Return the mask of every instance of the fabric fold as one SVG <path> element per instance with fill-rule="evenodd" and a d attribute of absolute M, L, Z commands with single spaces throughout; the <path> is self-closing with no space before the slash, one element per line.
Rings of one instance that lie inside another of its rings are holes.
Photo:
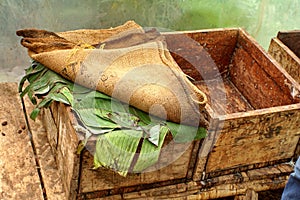
<path fill-rule="evenodd" d="M 95 30 L 81 30 L 58 33 L 48 32 L 40 32 L 36 30 L 18 31 L 17 34 L 24 37 L 20 43 L 28 49 L 30 57 L 69 80 L 89 88 L 95 89 L 119 100 L 151 114 L 170 121 L 189 125 L 207 127 L 208 123 L 204 116 L 202 115 L 207 99 L 205 94 L 192 84 L 175 61 L 168 50 L 164 37 L 155 30 L 145 31 L 138 25 L 132 21 L 130 21 L 121 26 L 111 29 Z"/>

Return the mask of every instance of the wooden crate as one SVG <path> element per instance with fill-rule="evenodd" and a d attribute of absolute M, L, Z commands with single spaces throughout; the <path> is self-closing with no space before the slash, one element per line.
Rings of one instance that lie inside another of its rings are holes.
<path fill-rule="evenodd" d="M 42 114 L 50 145 L 52 148 L 58 165 L 58 169 L 62 177 L 64 187 L 66 191 L 67 199 L 92 199 L 109 195 L 131 192 L 140 189 L 145 189 L 153 187 L 152 183 L 160 186 L 174 184 L 185 181 L 188 175 L 191 177 L 197 153 L 198 147 L 201 141 L 195 141 L 188 145 L 179 143 L 175 144 L 163 152 L 159 160 L 160 163 L 169 161 L 177 153 L 184 152 L 181 156 L 167 167 L 151 172 L 136 174 L 130 174 L 124 177 L 111 170 L 102 168 L 97 170 L 93 170 L 93 156 L 89 150 L 83 150 L 79 155 L 77 151 L 82 139 L 75 131 L 74 128 L 76 121 L 73 114 L 71 113 L 70 108 L 61 103 L 53 103 L 50 109 L 45 109 Z M 95 142 L 91 140 L 89 146 Z"/>
<path fill-rule="evenodd" d="M 195 181 L 266 166 L 286 161 L 298 156 L 297 146 L 299 146 L 300 123 L 296 123 L 300 120 L 300 109 L 299 98 L 292 96 L 290 88 L 291 84 L 298 91 L 300 85 L 269 55 L 242 29 L 219 29 L 221 30 L 187 32 L 183 34 L 175 33 L 168 36 L 168 43 L 175 59 L 186 73 L 196 80 L 194 84 L 204 91 L 210 98 L 213 90 L 225 90 L 226 96 L 226 101 L 217 98 L 211 99 L 206 108 L 210 119 L 209 135 L 203 142 L 200 148 L 197 162 L 193 176 Z M 215 66 L 219 69 L 224 85 L 222 89 L 217 85 L 212 90 L 207 89 L 207 82 L 216 80 Z M 189 36 L 201 44 L 204 48 L 199 48 L 195 42 L 188 42 L 185 35 Z M 200 69 L 205 69 L 203 73 L 199 73 Z M 211 57 L 214 62 L 210 61 L 207 57 Z"/>
<path fill-rule="evenodd" d="M 272 38 L 268 51 L 272 57 L 274 57 L 275 60 L 281 64 L 281 65 L 294 79 L 300 83 L 300 31 L 298 30 L 296 31 L 278 32 L 277 37 L 273 38 Z"/>
<path fill-rule="evenodd" d="M 193 195 L 198 199 L 210 187 L 214 187 L 221 184 L 216 195 L 211 195 L 217 191 L 212 190 L 210 198 L 217 198 L 230 195 L 227 190 L 222 190 L 222 181 L 218 184 L 207 185 L 208 180 L 214 179 L 218 182 L 218 177 L 227 177 L 231 185 L 225 186 L 233 188 L 240 182 L 249 180 L 248 176 L 238 180 L 234 179 L 235 174 L 247 173 L 252 170 L 284 163 L 299 155 L 297 148 L 299 144 L 300 126 L 298 122 L 300 117 L 300 107 L 299 98 L 291 96 L 290 85 L 300 90 L 299 84 L 284 70 L 242 29 L 217 29 L 211 30 L 165 33 L 168 45 L 173 57 L 185 73 L 194 79 L 193 83 L 207 94 L 209 102 L 204 113 L 210 121 L 208 137 L 201 141 L 195 141 L 189 145 L 183 154 L 173 163 L 156 171 L 138 174 L 130 175 L 125 178 L 110 170 L 104 169 L 92 170 L 93 162 L 93 156 L 87 151 L 83 151 L 80 155 L 76 153 L 80 140 L 74 129 L 74 118 L 69 107 L 56 103 L 42 113 L 47 129 L 49 141 L 55 155 L 68 199 L 94 199 L 106 196 L 110 198 L 140 198 L 160 196 L 165 198 L 169 197 L 180 198 L 174 194 Z M 180 151 L 184 148 L 181 144 L 177 144 L 171 149 L 160 157 L 160 162 L 164 162 L 172 152 Z M 270 189 L 283 186 L 287 178 L 281 178 L 276 187 L 276 181 Z M 244 188 L 239 194 L 247 192 L 247 183 Z M 213 91 L 220 91 L 220 96 L 213 95 Z M 147 193 L 141 191 L 152 191 Z"/>

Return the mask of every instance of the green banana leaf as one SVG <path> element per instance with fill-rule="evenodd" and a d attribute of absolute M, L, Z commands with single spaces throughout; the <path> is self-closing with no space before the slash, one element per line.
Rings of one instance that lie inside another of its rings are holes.
<path fill-rule="evenodd" d="M 19 86 L 20 97 L 27 95 L 35 107 L 29 116 L 34 120 L 39 114 L 41 109 L 49 107 L 53 101 L 61 102 L 67 105 L 71 106 L 72 110 L 78 121 L 75 130 L 85 134 L 85 138 L 82 145 L 86 143 L 90 137 L 94 135 L 97 139 L 94 156 L 94 162 L 95 168 L 101 167 L 105 167 L 116 170 L 121 176 L 126 176 L 128 172 L 141 172 L 157 162 L 166 136 L 170 132 L 175 142 L 190 142 L 196 139 L 200 139 L 206 137 L 206 129 L 177 124 L 172 122 L 166 122 L 160 119 L 133 107 L 123 103 L 102 93 L 80 86 L 69 81 L 35 61 L 32 64 L 26 71 L 26 75 L 21 79 Z M 24 88 L 26 80 L 29 84 Z"/>

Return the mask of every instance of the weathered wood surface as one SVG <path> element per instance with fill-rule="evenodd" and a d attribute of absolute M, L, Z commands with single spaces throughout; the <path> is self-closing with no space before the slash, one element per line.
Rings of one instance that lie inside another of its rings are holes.
<path fill-rule="evenodd" d="M 218 177 L 211 179 L 207 179 L 206 181 L 198 182 L 191 181 L 189 182 L 172 185 L 135 192 L 127 193 L 123 194 L 124 199 L 195 199 L 214 199 L 228 197 L 241 196 L 235 198 L 242 198 L 246 197 L 249 199 L 252 195 L 254 199 L 258 192 L 268 190 L 273 190 L 284 187 L 289 175 L 293 169 L 291 165 L 287 164 L 280 164 L 274 166 L 270 168 L 269 167 L 258 169 L 251 170 L 249 173 L 244 172 L 240 174 L 239 173 Z M 267 174 L 263 177 L 256 176 L 252 176 L 253 174 L 257 174 L 263 171 Z M 278 173 L 279 170 L 282 173 Z"/>
<path fill-rule="evenodd" d="M 209 156 L 206 167 L 206 172 L 210 172 L 232 168 L 237 168 L 246 165 L 258 163 L 265 163 L 278 160 L 292 158 L 298 143 L 300 135 L 300 126 L 299 122 L 300 118 L 300 104 L 295 104 L 294 106 L 276 107 L 269 110 L 268 109 L 248 112 L 243 115 L 241 114 L 232 115 L 231 118 L 224 116 L 224 118 L 219 120 L 225 121 L 223 122 L 218 129 L 218 139 Z"/>
<path fill-rule="evenodd" d="M 4 199 L 6 200 L 10 199 L 14 200 L 19 199 L 33 199 L 40 200 L 44 199 L 36 164 L 35 157 L 28 133 L 20 99 L 18 94 L 17 83 L 0 83 L 0 150 L 0 199 Z"/>
<path fill-rule="evenodd" d="M 251 190 L 247 190 L 246 193 L 247 194 L 235 196 L 234 200 L 258 200 L 258 193 L 254 192 L 256 191 Z"/>
<path fill-rule="evenodd" d="M 245 31 L 241 30 L 238 41 L 238 46 L 243 46 L 243 47 L 253 58 L 265 71 L 269 76 L 271 78 L 276 82 L 281 89 L 283 94 L 290 95 L 290 89 L 287 85 L 292 85 L 297 89 L 299 90 L 300 86 L 291 76 L 290 74 L 286 72 L 282 66 L 278 65 L 278 64 L 273 57 L 264 50 L 252 37 L 248 35 Z M 299 98 L 298 101 L 296 98 L 295 102 L 299 102 Z"/>
<path fill-rule="evenodd" d="M 53 103 L 51 107 L 53 109 L 47 109 L 42 113 L 42 117 L 45 127 L 51 148 L 55 158 L 59 174 L 62 180 L 62 182 L 65 193 L 67 199 L 76 199 L 80 172 L 79 170 L 81 162 L 80 160 L 80 156 L 77 152 L 78 146 L 80 142 L 69 117 L 71 114 L 70 107 L 65 106 L 60 103 Z M 53 118 L 54 115 L 58 118 Z"/>
<path fill-rule="evenodd" d="M 243 30 L 239 29 L 237 37 L 234 51 L 231 56 L 232 58 L 227 69 L 227 76 L 224 76 L 224 87 L 227 98 L 225 103 L 218 99 L 209 99 L 208 105 L 213 111 L 208 113 L 215 115 L 211 120 L 213 128 L 209 128 L 209 138 L 203 142 L 204 148 L 200 149 L 198 160 L 194 175 L 194 180 L 201 180 L 201 178 L 240 171 L 258 167 L 266 166 L 274 162 L 280 162 L 284 159 L 288 160 L 295 156 L 295 152 L 298 152 L 297 147 L 299 140 L 299 134 L 300 128 L 298 124 L 300 109 L 299 99 L 294 97 L 291 93 L 289 84 L 299 89 L 299 84 L 284 70 L 275 62 L 273 58 L 269 55 Z M 210 92 L 201 83 L 197 86 L 205 91 L 209 98 Z M 204 144 L 210 141 L 211 146 Z M 284 145 L 277 145 L 280 143 Z"/>
<path fill-rule="evenodd" d="M 93 171 L 93 155 L 88 151 L 82 151 L 81 155 L 77 154 L 77 150 L 79 146 L 81 137 L 74 131 L 74 117 L 70 110 L 70 108 L 62 104 L 55 103 L 51 106 L 51 110 L 44 110 L 43 115 L 44 122 L 46 125 L 48 131 L 48 138 L 52 140 L 51 145 L 54 150 L 59 172 L 62 176 L 64 187 L 65 187 L 70 199 L 74 199 L 77 193 L 82 194 L 95 193 L 104 194 L 108 192 L 116 194 L 126 190 L 129 191 L 138 188 L 149 187 L 149 184 L 167 181 L 177 183 L 178 180 L 185 179 L 190 171 L 190 178 L 193 170 L 196 159 L 197 152 L 193 152 L 195 144 L 199 147 L 199 141 L 196 141 L 190 144 L 170 143 L 163 149 L 158 164 L 149 169 L 150 171 L 139 174 L 129 174 L 126 178 L 121 176 L 114 171 L 102 168 Z M 57 116 L 57 119 L 49 119 L 53 116 Z M 59 138 L 56 140 L 52 138 L 57 137 Z M 57 129 L 56 133 L 55 130 L 54 125 Z"/>
<path fill-rule="evenodd" d="M 268 51 L 277 62 L 280 63 L 283 68 L 299 83 L 300 83 L 300 57 L 299 57 L 288 47 L 281 41 L 277 38 L 273 38 L 271 41 Z"/>
<path fill-rule="evenodd" d="M 181 32 L 165 33 L 166 38 L 168 47 L 173 57 L 178 64 L 186 74 L 192 77 L 196 80 L 209 80 L 214 79 L 217 75 L 222 74 L 226 72 L 230 63 L 233 51 L 234 51 L 237 39 L 238 29 L 213 29 L 215 30 L 197 31 L 185 31 Z"/>
<path fill-rule="evenodd" d="M 34 122 L 28 115 L 28 120 L 30 127 L 30 131 L 32 135 L 33 144 L 36 151 L 36 157 L 39 164 L 41 174 L 42 178 L 42 183 L 44 188 L 45 198 L 48 200 L 63 200 L 67 199 L 64 190 L 61 177 L 58 171 L 57 165 L 55 161 L 55 158 L 48 140 L 47 136 L 47 132 L 40 115 Z M 26 97 L 25 101 L 26 109 L 29 113 L 33 108 L 33 106 Z M 53 126 L 51 131 L 56 131 L 55 127 Z M 47 112 L 48 108 L 47 110 L 42 110 L 42 112 Z"/>
<path fill-rule="evenodd" d="M 296 57 L 300 57 L 300 30 L 296 30 L 292 31 L 282 31 L 278 32 L 277 38 L 278 38 L 292 51 L 298 56 Z"/>
<path fill-rule="evenodd" d="M 217 83 L 212 83 L 215 81 L 213 80 L 209 81 L 209 83 L 201 81 L 202 82 L 194 82 L 195 85 L 202 91 L 206 94 L 208 99 L 208 103 L 212 109 L 213 109 L 215 114 L 219 115 L 223 115 L 228 114 L 239 112 L 244 112 L 248 111 L 253 110 L 253 108 L 245 98 L 233 84 L 230 80 L 226 79 L 225 78 L 222 85 Z M 210 88 L 206 85 L 209 84 L 214 87 L 215 94 L 216 93 L 220 93 L 224 92 L 224 97 L 228 97 L 224 100 L 225 99 L 214 98 L 210 96 L 209 96 L 211 88 Z"/>
<path fill-rule="evenodd" d="M 53 104 L 50 111 L 45 112 L 44 120 L 49 130 L 48 137 L 58 164 L 59 172 L 63 179 L 63 183 L 69 198 L 74 199 L 78 192 L 80 198 L 92 199 L 114 194 L 117 199 L 122 192 L 122 198 L 142 198 L 146 196 L 150 198 L 158 196 L 162 198 L 181 198 L 192 194 L 191 198 L 216 198 L 225 196 L 244 195 L 249 188 L 259 191 L 284 187 L 287 176 L 279 177 L 280 170 L 272 170 L 272 176 L 265 171 L 248 171 L 288 161 L 292 158 L 297 156 L 300 133 L 300 126 L 298 122 L 300 117 L 300 104 L 298 99 L 291 94 L 290 85 L 300 90 L 299 84 L 284 70 L 246 33 L 240 29 L 222 29 L 218 30 L 197 31 L 174 33 L 166 33 L 168 45 L 175 59 L 185 72 L 195 79 L 195 84 L 206 92 L 209 97 L 209 102 L 206 108 L 211 124 L 208 137 L 201 142 L 192 144 L 179 159 L 170 165 L 157 171 L 133 175 L 124 178 L 112 171 L 103 169 L 93 170 L 93 155 L 84 150 L 80 155 L 76 153 L 81 138 L 74 130 L 74 118 L 69 108 L 61 104 Z M 204 84 L 217 79 L 224 80 L 224 87 L 217 88 L 225 93 L 225 99 L 216 99 L 210 98 L 210 91 Z M 193 178 L 195 185 L 191 187 L 190 182 L 186 183 L 187 178 Z M 171 151 L 179 151 L 182 147 L 178 146 Z M 197 160 L 192 154 L 199 151 Z M 205 181 L 205 187 L 199 183 Z M 234 175 L 241 172 L 241 176 Z M 174 191 L 185 191 L 178 193 Z M 201 194 L 197 194 L 201 190 Z"/>

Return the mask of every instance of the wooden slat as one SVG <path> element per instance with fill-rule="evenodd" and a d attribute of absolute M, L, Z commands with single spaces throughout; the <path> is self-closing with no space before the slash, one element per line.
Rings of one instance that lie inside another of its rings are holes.
<path fill-rule="evenodd" d="M 293 103 L 293 99 L 289 92 L 283 92 L 282 88 L 289 88 L 284 84 L 280 85 L 266 72 L 264 68 L 257 63 L 248 52 L 247 52 L 242 48 L 238 48 L 233 59 L 233 64 L 230 70 L 230 75 L 231 79 L 234 84 L 248 101 L 255 109 L 268 108 L 277 106 L 288 105 Z"/>
<path fill-rule="evenodd" d="M 58 172 L 57 164 L 52 150 L 48 140 L 46 128 L 43 123 L 40 116 L 34 121 L 29 119 L 30 128 L 32 135 L 33 142 L 36 150 L 36 154 L 39 164 L 44 186 L 44 191 L 46 194 L 48 200 L 66 200 L 66 195 L 63 188 L 61 176 Z M 33 108 L 32 104 L 26 100 L 26 110 L 30 112 Z M 52 129 L 47 131 L 57 131 L 53 126 Z M 44 112 L 49 111 L 49 109 L 43 110 L 41 111 Z"/>
<path fill-rule="evenodd" d="M 83 159 L 80 184 L 80 193 L 84 193 L 109 190 L 114 190 L 118 189 L 122 191 L 124 187 L 141 188 L 145 185 L 154 183 L 158 183 L 164 181 L 171 181 L 177 179 L 181 179 L 186 177 L 190 160 L 190 156 L 192 149 L 193 145 L 191 144 L 186 150 L 178 159 L 173 162 L 168 163 L 168 159 L 174 159 L 173 156 L 177 156 L 176 153 L 176 150 L 179 154 L 182 149 L 187 147 L 183 145 L 177 144 L 172 148 L 168 150 L 169 152 L 173 151 L 173 155 L 171 153 L 163 152 L 157 165 L 152 167 L 152 171 L 148 172 L 144 172 L 140 174 L 130 174 L 125 177 L 122 177 L 112 170 L 101 168 L 96 170 L 92 170 L 93 166 L 93 155 L 86 151 L 83 155 Z M 165 161 L 167 165 L 160 169 L 158 164 L 164 164 L 163 161 Z M 155 166 L 157 169 L 155 170 Z"/>
<path fill-rule="evenodd" d="M 278 175 L 274 178 L 267 178 L 255 180 L 246 179 L 243 181 L 221 184 L 215 186 L 209 187 L 193 181 L 187 183 L 183 183 L 161 187 L 151 189 L 128 193 L 124 193 L 123 196 L 124 199 L 186 199 L 196 200 L 201 199 L 213 199 L 238 196 L 237 198 L 245 199 L 249 200 L 257 198 L 257 192 L 269 190 L 274 190 L 279 189 L 284 187 L 288 178 L 287 175 Z M 269 175 L 272 176 L 272 174 Z"/>
<path fill-rule="evenodd" d="M 186 74 L 192 77 L 197 81 L 202 80 L 206 80 L 213 79 L 217 76 L 225 72 L 231 60 L 232 54 L 234 50 L 236 45 L 238 29 L 214 29 L 216 30 L 193 31 L 166 33 L 165 34 L 168 46 L 168 48 L 175 60 Z"/>
<path fill-rule="evenodd" d="M 234 198 L 234 200 L 258 200 L 258 193 L 254 192 L 256 191 L 251 190 L 247 190 L 246 194 L 243 195 L 239 195 Z"/>
<path fill-rule="evenodd" d="M 300 30 L 295 30 L 293 31 L 280 31 L 277 36 L 281 41 L 299 57 L 300 57 Z"/>
<path fill-rule="evenodd" d="M 263 49 L 252 37 L 243 30 L 240 30 L 240 33 L 238 39 L 238 43 L 247 53 L 251 55 L 251 56 L 257 63 L 274 81 L 281 89 L 283 94 L 290 96 L 290 89 L 288 85 L 292 85 L 298 90 L 300 90 L 300 84 L 295 81 L 291 76 L 291 75 L 286 72 L 275 60 L 272 56 L 265 51 Z M 292 98 L 292 99 L 295 103 L 299 102 L 299 100 Z"/>
<path fill-rule="evenodd" d="M 271 41 L 268 51 L 281 66 L 299 83 L 300 83 L 300 58 L 290 49 L 283 43 L 277 38 L 273 38 Z"/>
<path fill-rule="evenodd" d="M 6 200 L 10 199 L 14 200 L 19 199 L 35 199 L 40 200 L 44 199 L 40 181 L 35 160 L 35 156 L 31 145 L 27 130 L 20 99 L 18 95 L 17 83 L 0 83 L 0 150 L 0 199 L 4 199 Z"/>
<path fill-rule="evenodd" d="M 80 162 L 80 156 L 81 155 L 77 154 L 78 146 L 80 142 L 72 124 L 70 117 L 71 113 L 70 108 L 61 103 L 55 103 L 51 106 L 53 113 L 46 111 L 42 113 L 43 117 L 43 122 L 46 128 L 47 132 L 48 138 L 57 138 L 50 141 L 50 145 L 53 150 L 54 154 L 56 160 L 58 171 L 61 177 L 64 190 L 65 190 L 67 200 L 68 199 L 76 199 L 78 186 Z M 58 118 L 50 120 L 54 115 Z M 52 130 L 58 130 L 56 131 L 50 131 Z"/>
<path fill-rule="evenodd" d="M 259 163 L 264 163 L 293 157 L 300 135 L 300 126 L 299 122 L 300 118 L 300 104 L 297 109 L 284 111 L 278 107 L 278 110 L 274 109 L 268 113 L 262 114 L 256 113 L 255 115 L 244 117 L 241 115 L 237 118 L 227 119 L 224 123 L 222 127 L 219 127 L 219 137 L 208 159 L 206 168 L 206 172 L 210 172 L 232 168 L 237 168 L 241 166 Z"/>

